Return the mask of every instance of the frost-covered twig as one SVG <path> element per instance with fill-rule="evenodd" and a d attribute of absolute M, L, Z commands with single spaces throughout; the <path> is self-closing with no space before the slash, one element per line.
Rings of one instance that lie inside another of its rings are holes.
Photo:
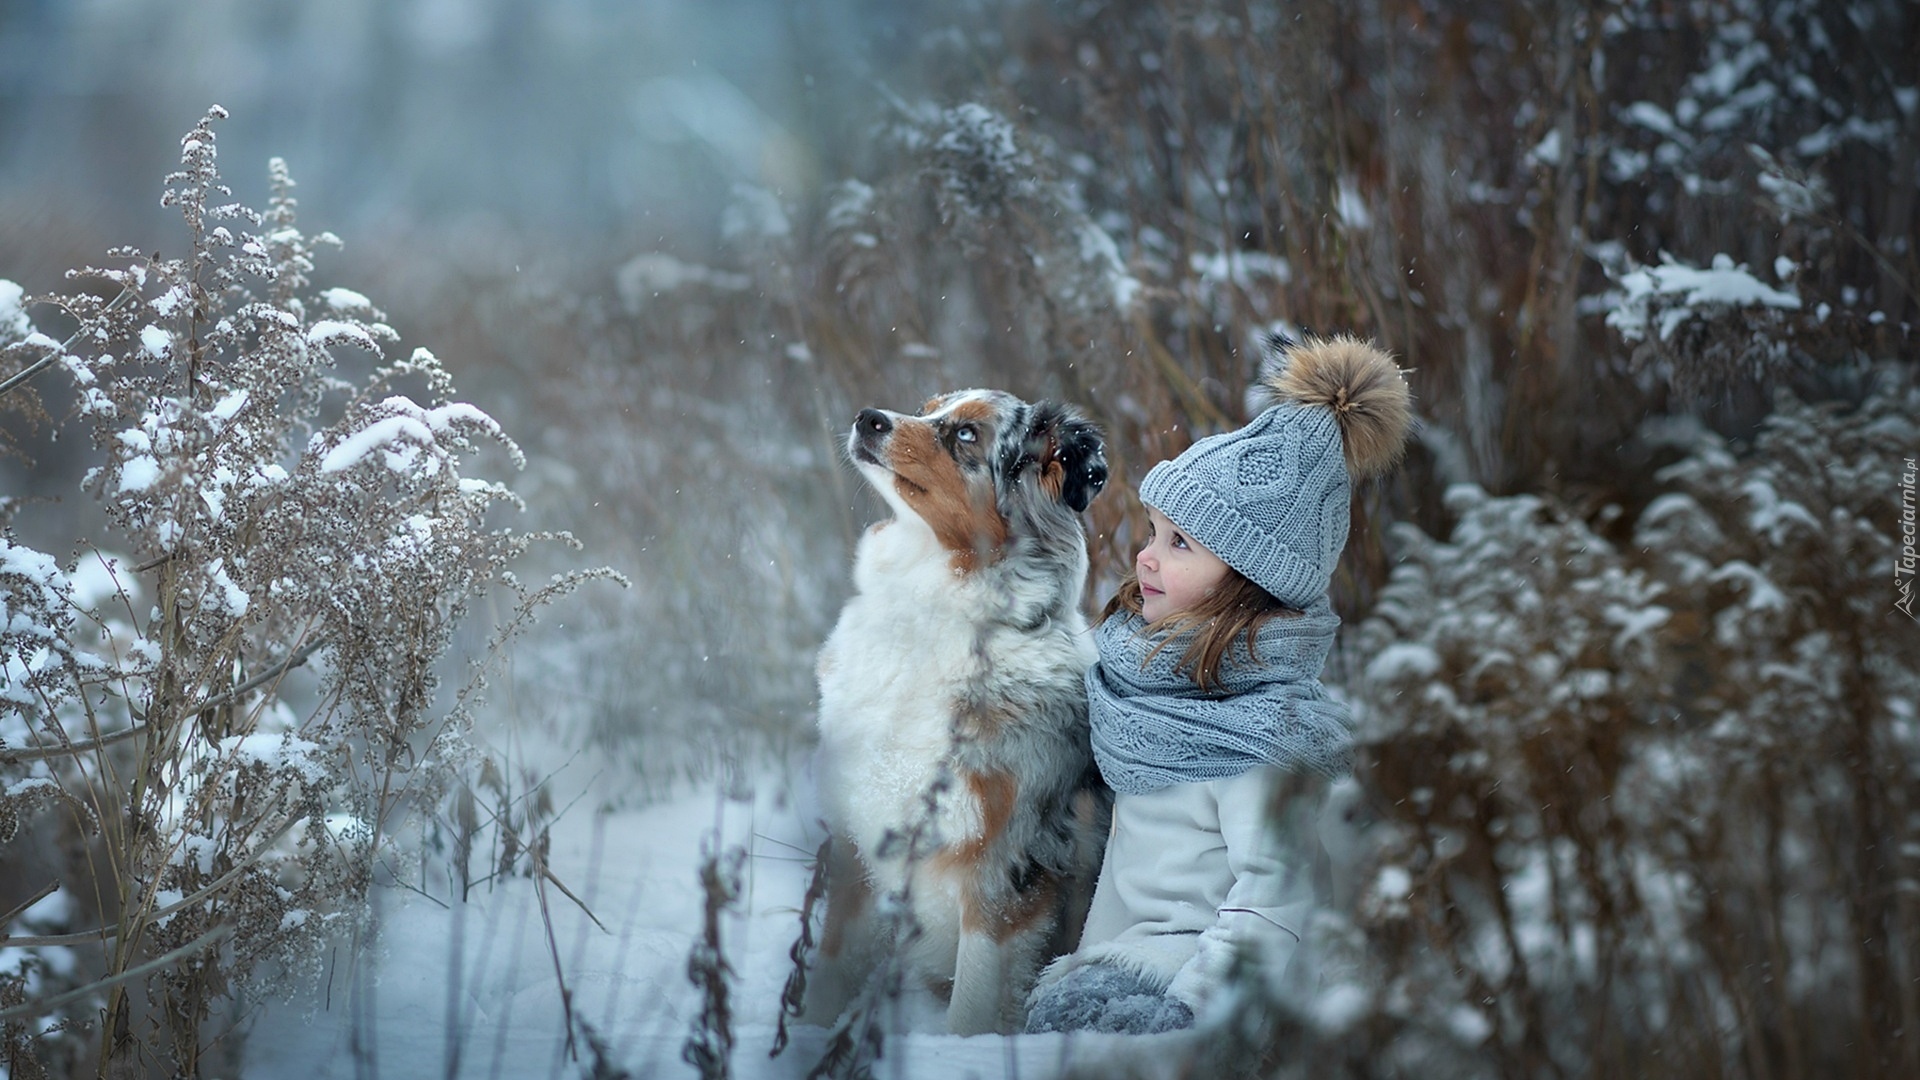
<path fill-rule="evenodd" d="M 129 703 L 127 709 L 134 722 L 132 726 L 94 738 L 26 748 L 0 748 L 0 762 L 14 764 L 91 752 L 136 737 L 147 731 L 146 718 L 140 710 Z M 230 689 L 199 703 L 187 716 L 203 715 L 234 703 L 253 691 L 303 664 L 327 644 L 323 639 L 309 643 L 285 658 Z"/>
<path fill-rule="evenodd" d="M 0 763 L 18 764 L 63 756 L 82 754 L 116 744 L 135 737 L 146 731 L 145 724 L 136 724 L 129 727 L 98 737 L 71 742 L 25 748 L 0 748 Z"/>
<path fill-rule="evenodd" d="M 156 923 L 184 910 L 191 908 L 227 888 L 262 861 L 271 845 L 289 833 L 300 821 L 296 817 L 284 825 L 248 859 L 197 891 L 144 913 L 144 922 Z M 113 940 L 121 931 L 121 927 L 108 925 L 85 931 L 33 937 L 0 935 L 0 945 L 25 948 L 34 947 L 80 945 Z"/>
<path fill-rule="evenodd" d="M 231 936 L 234 928 L 224 924 L 215 927 L 192 941 L 141 964 L 68 991 L 0 1010 L 0 1022 L 45 1014 L 133 980 L 166 970 L 183 959 L 193 956 Z"/>
<path fill-rule="evenodd" d="M 24 383 L 68 353 L 84 334 L 85 330 L 77 330 L 64 342 L 56 345 L 49 339 L 40 339 L 44 355 L 15 374 L 0 382 L 0 397 Z M 131 289 L 124 288 L 104 307 L 103 312 L 110 312 L 119 307 L 129 298 L 137 294 Z M 30 347 L 35 343 L 31 340 L 25 344 Z"/>

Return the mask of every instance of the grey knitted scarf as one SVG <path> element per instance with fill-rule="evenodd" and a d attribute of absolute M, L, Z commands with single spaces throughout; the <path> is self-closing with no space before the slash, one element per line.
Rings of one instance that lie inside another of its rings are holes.
<path fill-rule="evenodd" d="M 1255 636 L 1257 664 L 1249 662 L 1243 648 L 1236 646 L 1222 662 L 1218 689 L 1203 693 L 1191 677 L 1177 669 L 1185 643 L 1177 640 L 1147 659 L 1156 641 L 1142 634 L 1143 621 L 1139 615 L 1115 615 L 1095 630 L 1100 660 L 1087 674 L 1094 755 L 1106 782 L 1117 792 L 1142 795 L 1180 783 L 1230 778 L 1262 764 L 1303 768 L 1334 779 L 1348 772 L 1352 763 L 1351 721 L 1345 706 L 1328 698 L 1317 677 L 1330 650 L 1339 621 L 1324 596 L 1301 616 L 1272 619 Z"/>

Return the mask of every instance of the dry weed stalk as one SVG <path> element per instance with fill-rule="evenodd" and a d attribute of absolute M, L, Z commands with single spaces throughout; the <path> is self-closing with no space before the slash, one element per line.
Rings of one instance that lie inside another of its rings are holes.
<path fill-rule="evenodd" d="M 1651 433 L 1685 453 L 1658 473 L 1667 490 L 1627 522 L 1614 507 L 1596 527 L 1540 499 L 1455 488 L 1447 496 L 1460 519 L 1446 543 L 1406 528 L 1395 538 L 1403 559 L 1361 635 L 1370 781 L 1390 840 L 1359 908 L 1390 973 L 1375 1002 L 1386 1015 L 1456 1034 L 1456 1065 L 1506 1075 L 1903 1076 L 1920 1066 L 1914 979 L 1920 908 L 1909 899 L 1919 875 L 1920 736 L 1912 720 L 1920 679 L 1910 657 L 1914 628 L 1889 610 L 1898 521 L 1889 490 L 1900 471 L 1900 447 L 1920 441 L 1920 392 L 1910 370 L 1888 365 L 1860 407 L 1808 406 L 1783 396 L 1749 448 L 1736 448 L 1697 427 Z"/>
<path fill-rule="evenodd" d="M 704 900 L 701 936 L 696 941 L 688 959 L 688 977 L 702 994 L 701 1010 L 682 1049 L 682 1059 L 698 1068 L 703 1080 L 723 1080 L 731 1075 L 731 1058 L 735 1041 L 731 995 L 732 967 L 726 958 L 722 933 L 722 920 L 737 909 L 742 889 L 741 870 L 746 858 L 745 850 L 736 846 L 721 854 L 710 839 L 705 845 L 700 877 Z"/>
<path fill-rule="evenodd" d="M 475 754 L 466 737 L 486 665 L 440 704 L 438 667 L 473 597 L 493 588 L 512 594 L 513 612 L 492 641 L 494 658 L 537 608 L 608 570 L 562 575 L 541 586 L 523 586 L 506 566 L 545 536 L 497 527 L 498 505 L 519 505 L 506 486 L 464 475 L 467 461 L 490 445 L 518 467 L 521 452 L 484 411 L 452 399 L 453 380 L 426 349 L 387 363 L 384 348 L 398 337 L 364 295 L 311 285 L 316 250 L 338 241 L 297 228 L 292 178 L 277 159 L 266 213 L 232 202 L 215 164 L 215 108 L 185 138 L 163 202 L 180 210 L 189 234 L 183 258 L 116 249 L 117 268 L 78 270 L 76 291 L 43 299 L 80 327 L 65 345 L 33 333 L 0 341 L 18 381 L 62 371 L 74 386 L 73 428 L 89 432 L 102 461 L 84 483 L 102 502 L 124 558 L 87 550 L 76 567 L 0 539 L 8 625 L 1 632 L 0 843 L 27 814 L 54 804 L 87 850 L 58 881 L 60 922 L 98 929 L 24 937 L 27 966 L 0 975 L 10 1058 L 20 1061 L 39 1052 L 20 1019 L 54 1014 L 54 1043 L 89 1021 L 100 1025 L 90 1067 L 107 1077 L 159 1062 L 177 1075 L 200 1076 L 227 1032 L 210 1029 L 237 984 L 317 976 L 319 943 L 362 926 L 376 862 L 406 860 L 393 838 L 402 816 L 437 805 Z M 373 361 L 364 378 L 343 375 L 355 355 Z M 49 1052 L 81 1059 L 71 1044 Z"/>
<path fill-rule="evenodd" d="M 820 905 L 827 895 L 828 862 L 832 839 L 824 839 L 812 858 L 809 880 L 799 913 L 800 930 L 788 952 L 792 968 L 783 986 L 775 1037 L 769 1056 L 776 1057 L 783 1052 L 789 1042 L 788 1021 L 801 1015 L 805 999 L 809 958 L 816 944 L 813 934 L 813 926 Z"/>

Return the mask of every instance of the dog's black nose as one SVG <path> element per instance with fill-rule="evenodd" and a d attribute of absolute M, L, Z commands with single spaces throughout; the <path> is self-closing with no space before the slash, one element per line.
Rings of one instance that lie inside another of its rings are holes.
<path fill-rule="evenodd" d="M 871 408 L 867 408 L 860 411 L 856 418 L 856 427 L 862 434 L 873 435 L 882 435 L 892 430 L 894 424 L 882 411 Z"/>

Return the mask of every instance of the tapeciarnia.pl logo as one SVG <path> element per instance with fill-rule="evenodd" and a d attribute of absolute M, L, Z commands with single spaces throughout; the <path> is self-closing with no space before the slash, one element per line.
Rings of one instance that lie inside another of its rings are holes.
<path fill-rule="evenodd" d="M 1920 471 L 1914 458 L 1904 459 L 1904 470 L 1901 476 L 1900 546 L 1895 565 L 1896 609 L 1919 621 L 1915 613 L 1913 590 L 1917 559 L 1916 548 L 1916 516 L 1915 493 L 1916 473 Z"/>

